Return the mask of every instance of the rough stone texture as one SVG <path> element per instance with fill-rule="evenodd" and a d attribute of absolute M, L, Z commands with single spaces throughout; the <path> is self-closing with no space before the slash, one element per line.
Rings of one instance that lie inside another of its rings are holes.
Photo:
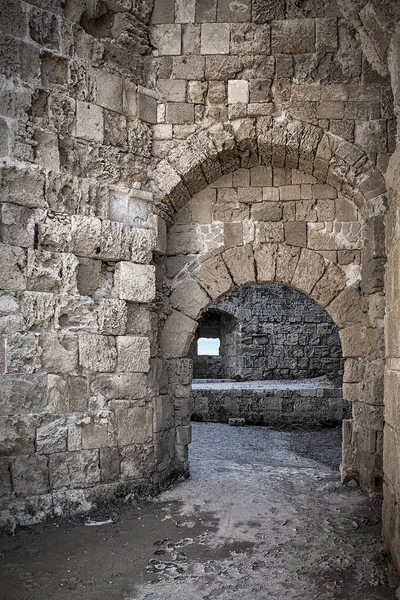
<path fill-rule="evenodd" d="M 309 387 L 302 388 L 302 380 L 295 386 L 276 381 L 269 386 L 263 382 L 254 382 L 253 386 L 227 382 L 217 382 L 211 385 L 206 382 L 195 380 L 192 393 L 193 403 L 192 419 L 198 421 L 224 422 L 228 423 L 230 418 L 239 418 L 244 419 L 246 424 L 267 425 L 272 426 L 305 424 L 310 425 L 330 425 L 341 422 L 346 415 L 346 405 L 343 400 L 341 387 L 324 380 L 307 380 Z"/>
<path fill-rule="evenodd" d="M 199 320 L 199 324 L 190 354 L 193 359 L 194 379 L 237 379 L 243 380 L 288 379 L 314 377 L 329 374 L 333 377 L 338 376 L 342 368 L 341 347 L 337 327 L 323 308 L 307 296 L 293 289 L 276 286 L 252 286 L 239 289 L 213 305 Z M 220 338 L 220 356 L 197 355 L 197 341 L 199 337 Z"/>
<path fill-rule="evenodd" d="M 398 113 L 400 52 L 397 2 L 341 0 L 337 3 L 265 1 L 128 1 L 44 3 L 15 1 L 2 22 L 0 117 L 1 142 L 0 305 L 1 409 L 5 417 L 23 419 L 28 431 L 41 431 L 41 442 L 22 450 L 16 442 L 11 460 L 17 463 L 19 496 L 46 494 L 45 514 L 90 509 L 96 496 L 111 497 L 120 482 L 128 492 L 154 490 L 179 473 L 188 473 L 187 444 L 188 427 L 190 378 L 183 383 L 154 362 L 148 373 L 125 371 L 138 361 L 136 343 L 123 337 L 146 338 L 144 355 L 157 359 L 159 340 L 174 361 L 187 350 L 199 313 L 213 300 L 231 291 L 235 284 L 272 282 L 300 288 L 326 307 L 339 328 L 350 329 L 351 355 L 362 346 L 362 353 L 346 359 L 361 361 L 374 378 L 350 382 L 346 392 L 354 403 L 354 417 L 346 422 L 342 472 L 344 480 L 359 480 L 364 491 L 379 491 L 382 480 L 382 401 L 371 411 L 363 401 L 382 394 L 381 371 L 366 366 L 382 359 L 383 314 L 379 299 L 385 292 L 383 230 L 388 186 L 390 217 L 386 222 L 388 303 L 386 319 L 388 371 L 397 372 L 398 346 L 398 154 L 389 160 L 396 147 L 394 107 Z M 146 435 L 120 448 L 114 411 L 148 407 L 138 422 L 150 423 L 152 408 L 161 394 L 173 397 L 175 423 L 163 429 L 164 444 L 145 425 Z M 394 423 L 385 441 L 385 538 L 400 567 L 394 505 L 399 502 L 399 486 L 392 465 L 399 435 Z M 30 460 L 37 475 L 37 490 L 19 477 Z M 397 397 L 390 387 L 384 391 L 389 416 Z M 162 233 L 169 224 L 167 257 Z M 91 418 L 103 410 L 105 423 Z M 58 449 L 49 454 L 36 449 Z"/>

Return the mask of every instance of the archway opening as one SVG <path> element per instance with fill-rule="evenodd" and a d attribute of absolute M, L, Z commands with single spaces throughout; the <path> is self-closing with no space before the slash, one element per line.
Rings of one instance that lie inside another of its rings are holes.
<path fill-rule="evenodd" d="M 193 362 L 193 378 L 191 396 L 191 418 L 196 440 L 189 455 L 192 459 L 199 452 L 204 453 L 203 438 L 208 438 L 208 445 L 221 446 L 221 437 L 230 440 L 232 436 L 223 426 L 217 429 L 206 424 L 219 423 L 225 426 L 263 426 L 264 434 L 279 447 L 283 440 L 299 452 L 327 462 L 338 470 L 341 458 L 341 427 L 343 419 L 350 417 L 349 404 L 344 401 L 342 387 L 344 362 L 338 328 L 326 310 L 308 295 L 288 286 L 271 284 L 239 287 L 212 304 L 198 319 L 198 326 L 188 354 Z M 251 430 L 248 437 L 259 451 L 264 448 L 265 460 L 269 460 L 269 444 L 262 440 L 263 432 Z M 246 445 L 246 437 L 242 432 L 236 443 Z M 212 341 L 219 343 L 219 353 L 213 353 Z M 282 455 L 279 460 L 291 459 Z M 295 432 L 294 436 L 288 436 L 288 432 Z"/>

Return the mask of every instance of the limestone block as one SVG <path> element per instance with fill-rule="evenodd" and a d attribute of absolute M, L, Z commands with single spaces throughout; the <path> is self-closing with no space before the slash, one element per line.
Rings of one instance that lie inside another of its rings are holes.
<path fill-rule="evenodd" d="M 262 202 L 262 189 L 259 187 L 248 187 L 246 188 L 238 188 L 237 193 L 237 198 L 239 202 L 252 204 Z"/>
<path fill-rule="evenodd" d="M 60 251 L 71 252 L 72 250 L 73 239 L 72 238 L 73 234 L 71 218 L 70 216 L 62 215 L 56 215 L 49 213 L 45 216 L 44 220 L 39 223 L 39 237 L 40 247 L 45 250 L 52 251 Z"/>
<path fill-rule="evenodd" d="M 194 107 L 192 104 L 188 104 L 179 102 L 172 103 L 168 103 L 166 106 L 166 122 L 168 123 L 177 124 L 194 123 L 195 118 Z"/>
<path fill-rule="evenodd" d="M 181 55 L 181 25 L 177 24 L 168 24 L 160 24 L 152 27 L 150 37 L 152 45 L 158 50 L 158 54 L 162 56 L 175 55 Z"/>
<path fill-rule="evenodd" d="M 151 17 L 151 24 L 174 23 L 174 18 L 175 0 L 155 0 L 154 5 L 153 11 Z"/>
<path fill-rule="evenodd" d="M 302 221 L 297 221 L 293 222 L 288 222 L 284 223 L 284 235 L 285 243 L 291 246 L 306 247 L 307 245 L 307 224 Z"/>
<path fill-rule="evenodd" d="M 101 220 L 96 218 L 83 216 L 77 216 L 73 215 L 71 218 L 72 242 L 72 250 L 74 254 L 86 257 L 94 256 L 98 255 L 99 240 L 101 239 L 102 224 Z"/>
<path fill-rule="evenodd" d="M 256 241 L 258 244 L 269 243 L 284 242 L 284 232 L 283 223 L 277 222 L 260 222 L 256 224 Z"/>
<path fill-rule="evenodd" d="M 229 272 L 230 273 L 235 284 L 239 286 L 252 284 L 256 283 L 256 277 L 253 250 L 251 245 L 246 245 L 226 250 L 223 254 L 223 258 Z"/>
<path fill-rule="evenodd" d="M 146 93 L 143 93 L 143 91 L 139 91 L 137 97 L 138 105 L 137 103 L 138 108 L 137 112 L 138 118 L 147 123 L 154 124 L 157 122 L 157 102 L 155 98 Z"/>
<path fill-rule="evenodd" d="M 118 481 L 120 473 L 120 458 L 119 453 L 117 448 L 100 448 L 100 457 L 101 479 L 102 482 L 107 482 Z"/>
<path fill-rule="evenodd" d="M 242 103 L 247 104 L 249 100 L 249 85 L 248 81 L 244 80 L 228 80 L 228 103 L 231 104 Z"/>
<path fill-rule="evenodd" d="M 177 427 L 176 432 L 176 443 L 180 445 L 187 445 L 191 443 L 192 437 L 192 429 L 191 425 L 182 425 Z"/>
<path fill-rule="evenodd" d="M 123 105 L 123 79 L 117 75 L 100 70 L 96 70 L 96 104 L 106 109 L 114 111 L 118 113 L 122 113 Z"/>
<path fill-rule="evenodd" d="M 154 449 L 153 445 L 135 445 L 131 446 L 126 446 L 120 449 L 121 459 L 121 480 L 128 480 L 132 479 L 137 480 L 141 478 L 148 480 L 154 471 Z"/>
<path fill-rule="evenodd" d="M 233 290 L 233 283 L 231 278 L 221 257 L 217 256 L 218 257 L 212 257 L 203 262 L 195 271 L 194 275 L 197 281 L 213 300 L 217 299 L 220 296 Z"/>
<path fill-rule="evenodd" d="M 117 350 L 118 354 L 117 369 L 118 371 L 127 372 L 141 372 L 145 373 L 149 371 L 150 366 L 149 362 L 150 358 L 150 344 L 149 339 L 145 337 L 129 336 L 117 336 Z"/>
<path fill-rule="evenodd" d="M 1 204 L 1 222 L 0 229 L 1 241 L 5 244 L 9 244 L 22 247 L 33 247 L 34 243 L 35 217 L 35 211 L 25 207 L 6 203 Z"/>
<path fill-rule="evenodd" d="M 335 203 L 336 205 L 336 218 L 340 221 L 358 221 L 358 211 L 356 207 L 353 202 L 344 197 L 337 198 Z"/>
<path fill-rule="evenodd" d="M 344 372 L 343 381 L 346 383 L 356 383 L 361 382 L 364 376 L 365 368 L 365 361 L 361 359 L 357 358 L 347 358 L 345 362 L 344 368 Z"/>
<path fill-rule="evenodd" d="M 0 497 L 7 497 L 11 496 L 12 492 L 11 475 L 10 463 L 11 463 L 10 459 L 0 459 Z"/>
<path fill-rule="evenodd" d="M 99 332 L 104 335 L 121 335 L 125 334 L 128 314 L 126 302 L 122 300 L 112 299 L 102 299 L 99 304 L 98 314 Z"/>
<path fill-rule="evenodd" d="M 82 433 L 82 448 L 85 450 L 90 450 L 98 448 L 103 448 L 109 445 L 109 425 L 107 417 L 95 417 L 88 423 L 83 423 L 80 426 Z"/>
<path fill-rule="evenodd" d="M 76 104 L 76 137 L 85 139 L 102 144 L 103 143 L 104 127 L 103 112 L 101 107 L 94 104 L 83 102 L 78 100 Z"/>
<path fill-rule="evenodd" d="M 152 436 L 152 421 L 153 417 L 151 409 L 144 407 L 135 407 L 116 411 L 117 434 L 118 446 L 121 447 L 136 444 L 150 443 Z"/>
<path fill-rule="evenodd" d="M 36 454 L 32 456 L 21 456 L 16 458 L 11 465 L 12 480 L 15 493 L 24 497 L 33 495 L 44 494 L 49 491 L 49 482 L 48 459 L 47 457 Z"/>
<path fill-rule="evenodd" d="M 120 262 L 116 264 L 115 273 L 115 280 L 114 282 L 116 291 L 119 297 L 124 300 L 128 300 L 133 302 L 146 303 L 150 302 L 155 299 L 155 267 L 152 265 L 143 265 L 126 262 Z"/>
<path fill-rule="evenodd" d="M 90 386 L 90 391 L 92 395 L 100 395 L 108 401 L 121 399 L 126 400 L 138 400 L 146 397 L 147 393 L 147 380 L 145 375 L 141 373 L 115 373 L 111 374 L 96 374 L 92 380 Z"/>
<path fill-rule="evenodd" d="M 82 367 L 95 372 L 110 372 L 115 370 L 116 366 L 117 353 L 116 348 L 115 339 L 109 336 L 95 335 L 85 335 L 83 334 L 78 336 L 79 352 L 79 363 Z"/>
<path fill-rule="evenodd" d="M 177 310 L 194 319 L 197 319 L 201 312 L 207 307 L 211 300 L 204 290 L 196 281 L 189 277 L 186 277 L 174 290 L 170 297 L 171 305 Z"/>
<path fill-rule="evenodd" d="M 40 336 L 40 345 L 42 349 L 41 360 L 42 366 L 45 371 L 49 373 L 69 373 L 77 370 L 78 363 L 78 345 L 77 336 L 68 334 L 60 335 L 49 333 Z"/>
<path fill-rule="evenodd" d="M 48 170 L 58 171 L 60 168 L 59 139 L 57 133 L 47 131 L 40 129 L 36 129 L 34 137 L 36 142 L 35 153 L 35 159 L 36 163 Z"/>
<path fill-rule="evenodd" d="M 103 218 L 107 217 L 108 189 L 105 185 L 93 180 L 79 178 L 67 173 L 60 173 L 50 172 L 48 175 L 46 189 L 46 199 L 52 211 L 59 214 L 84 214 L 88 216 L 98 216 Z"/>
<path fill-rule="evenodd" d="M 371 361 L 366 364 L 364 377 L 362 383 L 362 394 L 361 401 L 367 404 L 384 407 L 384 373 L 385 369 L 383 360 L 374 360 L 376 361 Z"/>
<path fill-rule="evenodd" d="M 329 305 L 328 311 L 332 318 L 339 327 L 344 327 L 359 323 L 367 324 L 367 317 L 368 309 L 366 299 L 361 295 L 359 290 L 352 287 L 344 289 L 337 297 L 335 297 Z"/>
<path fill-rule="evenodd" d="M 89 396 L 88 382 L 86 377 L 82 376 L 72 376 L 49 374 L 47 380 L 48 402 L 48 410 L 55 413 L 84 412 L 87 410 L 87 400 Z"/>
<path fill-rule="evenodd" d="M 189 56 L 181 57 L 173 56 L 172 78 L 177 79 L 200 80 L 204 77 L 204 58 L 199 56 Z"/>
<path fill-rule="evenodd" d="M 76 295 L 62 294 L 57 299 L 54 316 L 56 328 L 63 330 L 64 333 L 71 332 L 75 332 L 98 333 L 97 306 L 91 298 Z"/>
<path fill-rule="evenodd" d="M 364 357 L 370 360 L 376 360 L 382 358 L 383 354 L 383 341 L 382 330 L 374 328 L 368 328 L 357 324 L 341 330 L 340 335 L 342 346 L 344 356 L 357 357 Z"/>
<path fill-rule="evenodd" d="M 18 301 L 14 294 L 9 294 L 5 292 L 0 292 L 0 334 L 8 334 L 20 331 L 24 331 L 27 327 Z"/>
<path fill-rule="evenodd" d="M 78 452 L 67 452 L 51 454 L 49 458 L 49 466 L 50 484 L 52 489 L 69 488 L 83 488 L 92 486 L 100 482 L 100 477 L 99 458 L 97 450 L 82 450 Z"/>
<path fill-rule="evenodd" d="M 288 19 L 274 22 L 271 28 L 271 48 L 273 54 L 298 54 L 313 53 L 315 50 L 315 24 L 313 19 L 292 20 Z"/>
<path fill-rule="evenodd" d="M 35 433 L 36 419 L 31 416 L 27 417 L 18 416 L 10 417 L 1 418 L 0 427 L 0 455 L 4 456 L 24 454 L 33 454 L 35 450 L 34 444 L 35 438 Z"/>
<path fill-rule="evenodd" d="M 47 403 L 46 390 L 47 392 L 46 379 L 46 375 L 42 374 L 8 374 L 0 376 L 0 414 L 5 415 L 32 413 L 39 413 L 45 410 Z"/>
<path fill-rule="evenodd" d="M 314 286 L 324 273 L 325 267 L 325 261 L 320 255 L 307 249 L 303 249 L 300 256 L 292 281 L 292 286 L 308 294 L 310 294 Z"/>
<path fill-rule="evenodd" d="M 242 245 L 244 240 L 243 229 L 243 223 L 224 223 L 224 245 L 227 249 L 235 246 Z"/>
<path fill-rule="evenodd" d="M 127 312 L 126 333 L 136 335 L 142 335 L 149 336 L 155 327 L 156 319 L 156 315 L 148 307 L 141 305 L 127 302 Z"/>
<path fill-rule="evenodd" d="M 263 244 L 255 247 L 254 250 L 254 256 L 256 264 L 257 274 L 257 283 L 271 283 L 275 282 L 276 256 L 277 247 L 276 244 Z"/>
<path fill-rule="evenodd" d="M 203 23 L 201 27 L 201 54 L 229 54 L 230 27 L 229 23 Z"/>
<path fill-rule="evenodd" d="M 41 350 L 38 344 L 38 335 L 33 333 L 15 333 L 7 336 L 6 359 L 6 372 L 11 373 L 34 373 L 40 370 L 41 364 Z"/>
<path fill-rule="evenodd" d="M 0 244 L 0 289 L 6 290 L 17 291 L 26 289 L 26 280 L 24 272 L 26 263 L 26 255 L 23 249 L 6 244 Z"/>
<path fill-rule="evenodd" d="M 186 355 L 189 349 L 197 323 L 193 320 L 182 313 L 174 310 L 167 318 L 161 331 L 159 340 L 161 353 L 163 357 L 168 358 L 181 357 Z"/>
<path fill-rule="evenodd" d="M 124 227 L 121 223 L 105 220 L 101 221 L 101 234 L 99 240 L 100 244 L 98 246 L 96 254 L 97 257 L 104 261 L 129 260 L 131 252 L 130 246 L 131 242 L 130 235 L 130 228 Z"/>
<path fill-rule="evenodd" d="M 43 171 L 37 167 L 25 168 L 19 168 L 11 166 L 9 167 L 3 167 L 0 172 L 0 194 L 3 202 L 7 202 L 33 208 L 38 207 L 46 208 L 46 204 L 44 192 L 45 190 L 45 175 Z"/>
<path fill-rule="evenodd" d="M 155 398 L 153 404 L 154 408 L 153 429 L 155 433 L 173 428 L 174 426 L 174 405 L 172 399 L 168 394 L 163 396 L 159 396 Z"/>
<path fill-rule="evenodd" d="M 208 87 L 207 82 L 197 81 L 189 81 L 187 88 L 187 101 L 196 104 L 200 104 L 205 105 L 205 95 L 207 91 Z"/>
<path fill-rule="evenodd" d="M 312 249 L 321 250 L 359 249 L 362 249 L 364 233 L 362 226 L 359 222 L 346 222 L 342 223 L 335 221 L 336 222 L 312 223 L 307 224 L 308 247 Z"/>
<path fill-rule="evenodd" d="M 29 290 L 39 292 L 52 292 L 77 293 L 77 274 L 78 260 L 73 254 L 44 251 L 28 249 L 27 272 L 27 286 Z"/>
<path fill-rule="evenodd" d="M 163 99 L 168 102 L 185 102 L 186 98 L 186 80 L 159 79 L 157 82 L 157 87 Z"/>
<path fill-rule="evenodd" d="M 149 263 L 152 259 L 156 244 L 156 231 L 149 229 L 130 228 L 129 235 L 131 246 L 131 254 L 130 259 L 136 263 Z"/>
<path fill-rule="evenodd" d="M 77 287 L 79 294 L 86 296 L 92 296 L 95 291 L 101 284 L 101 261 L 81 257 L 78 259 L 79 263 L 77 269 Z"/>
<path fill-rule="evenodd" d="M 66 424 L 66 417 L 56 418 L 46 416 L 38 427 L 36 435 L 36 451 L 45 454 L 51 454 L 57 452 L 64 452 L 67 448 L 67 434 L 68 432 Z"/>
<path fill-rule="evenodd" d="M 341 269 L 332 263 L 328 265 L 328 266 L 324 274 L 315 286 L 312 294 L 313 298 L 323 306 L 327 306 L 332 300 L 338 296 L 341 291 L 345 288 L 346 282 L 346 275 Z"/>

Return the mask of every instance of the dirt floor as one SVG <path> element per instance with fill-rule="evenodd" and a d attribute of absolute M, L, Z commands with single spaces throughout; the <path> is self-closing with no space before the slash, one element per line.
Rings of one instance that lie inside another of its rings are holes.
<path fill-rule="evenodd" d="M 195 423 L 191 453 L 191 478 L 163 493 L 159 498 L 128 507 L 116 508 L 88 519 L 57 523 L 53 522 L 18 530 L 14 536 L 3 537 L 0 542 L 0 600 L 237 600 L 394 600 L 398 581 L 391 569 L 389 557 L 380 549 L 380 507 L 357 491 L 340 486 L 337 470 L 340 457 L 340 431 L 336 429 L 313 431 L 280 431 L 265 427 L 236 428 L 221 424 Z"/>

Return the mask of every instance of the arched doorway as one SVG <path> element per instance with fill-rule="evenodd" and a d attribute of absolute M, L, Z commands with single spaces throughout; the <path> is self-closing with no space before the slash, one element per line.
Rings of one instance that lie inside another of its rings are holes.
<path fill-rule="evenodd" d="M 381 385 L 383 370 L 383 347 L 382 324 L 383 296 L 380 287 L 369 287 L 367 266 L 371 264 L 371 250 L 366 243 L 365 228 L 374 218 L 366 201 L 361 199 L 361 192 L 352 188 L 348 179 L 351 175 L 354 186 L 356 179 L 349 172 L 328 184 L 321 171 L 323 159 L 338 167 L 337 141 L 317 136 L 318 151 L 310 155 L 311 167 L 299 156 L 296 164 L 304 169 L 268 165 L 242 166 L 235 160 L 226 165 L 227 173 L 191 197 L 183 198 L 179 191 L 183 189 L 177 181 L 169 196 L 175 211 L 180 208 L 168 230 L 166 255 L 159 260 L 164 272 L 165 322 L 159 337 L 161 353 L 173 383 L 171 388 L 175 403 L 176 451 L 180 472 L 188 472 L 187 445 L 190 439 L 189 408 L 191 365 L 186 358 L 200 315 L 213 303 L 237 287 L 255 284 L 279 284 L 294 288 L 308 295 L 325 308 L 339 329 L 345 363 L 343 392 L 345 400 L 352 403 L 352 417 L 343 421 L 343 447 L 342 478 L 344 482 L 358 481 L 364 490 L 372 492 L 381 489 L 382 398 L 376 394 Z M 231 150 L 239 160 L 242 155 L 235 143 Z M 219 164 L 233 154 L 218 154 Z M 323 151 L 330 155 L 330 159 L 322 158 Z M 192 187 L 182 182 L 186 190 Z M 178 391 L 175 381 L 181 382 Z"/>

